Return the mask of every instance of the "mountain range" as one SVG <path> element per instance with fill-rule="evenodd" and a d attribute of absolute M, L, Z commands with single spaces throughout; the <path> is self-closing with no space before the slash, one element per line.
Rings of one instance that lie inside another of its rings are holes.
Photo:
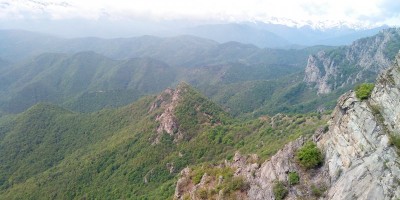
<path fill-rule="evenodd" d="M 186 33 L 197 36 L 212 39 L 219 42 L 237 41 L 243 43 L 253 44 L 263 48 L 296 48 L 317 45 L 329 45 L 333 46 L 348 45 L 352 43 L 355 40 L 365 37 L 372 36 L 378 33 L 379 31 L 390 27 L 384 26 L 373 28 L 356 29 L 352 27 L 345 26 L 341 27 L 340 26 L 327 28 L 314 28 L 310 25 L 296 26 L 289 26 L 282 24 L 255 22 L 256 23 L 218 24 L 201 25 L 189 28 Z"/>
<path fill-rule="evenodd" d="M 389 65 L 398 49 L 399 33 L 398 29 L 387 29 L 374 36 L 355 41 L 352 45 L 340 47 L 318 46 L 294 50 L 264 49 L 235 42 L 220 43 L 210 40 L 189 36 L 166 38 L 147 36 L 135 38 L 107 39 L 91 38 L 66 39 L 20 31 L 2 31 L 0 48 L 8 50 L 0 52 L 0 58 L 8 58 L 3 62 L 6 70 L 0 76 L 1 87 L 0 110 L 10 113 L 20 112 L 41 101 L 56 103 L 77 111 L 95 111 L 105 107 L 125 105 L 146 94 L 153 94 L 161 91 L 168 86 L 174 86 L 183 80 L 198 88 L 206 95 L 220 104 L 233 115 L 252 116 L 259 116 L 263 114 L 275 114 L 279 112 L 306 112 L 333 108 L 336 99 L 345 91 L 359 83 L 372 81 L 382 69 Z M 59 53 L 45 53 L 55 51 Z"/>
<path fill-rule="evenodd" d="M 99 38 L 65 38 L 18 30 L 0 30 L 0 199 L 7 199 L 271 199 L 396 199 L 400 197 L 400 169 L 399 162 L 400 136 L 399 114 L 400 82 L 399 28 L 384 29 L 374 36 L 359 39 L 346 46 L 316 46 L 292 49 L 270 49 L 237 42 L 220 42 L 189 35 L 166 37 L 145 36 L 130 38 L 105 39 Z"/>
<path fill-rule="evenodd" d="M 234 112 L 240 112 L 240 108 L 235 105 L 238 98 L 241 103 L 247 94 L 241 94 L 231 88 L 247 88 L 259 91 L 267 84 L 269 89 L 262 89 L 266 92 L 274 91 L 279 84 L 274 82 L 279 78 L 302 71 L 308 55 L 329 47 L 319 46 L 296 50 L 261 49 L 251 45 L 246 45 L 234 42 L 218 43 L 210 40 L 187 36 L 168 38 L 160 38 L 148 36 L 126 39 L 102 39 L 94 38 L 64 39 L 26 32 L 16 31 L 2 31 L 3 38 L 0 47 L 8 50 L 0 52 L 0 57 L 8 58 L 13 67 L 6 70 L 0 75 L 2 97 L 0 101 L 2 110 L 13 113 L 22 111 L 40 101 L 46 101 L 68 106 L 69 108 L 80 111 L 90 111 L 108 106 L 125 105 L 142 95 L 159 92 L 167 86 L 172 86 L 182 81 L 186 81 L 200 89 L 220 102 L 229 101 Z M 264 100 L 245 103 L 256 104 L 247 108 L 249 111 L 262 104 Z M 90 106 L 79 106 L 85 109 L 79 109 L 77 102 Z M 115 94 L 119 94 L 119 100 L 114 99 Z M 54 51 L 63 53 L 44 53 Z M 90 101 L 96 99 L 96 104 Z"/>

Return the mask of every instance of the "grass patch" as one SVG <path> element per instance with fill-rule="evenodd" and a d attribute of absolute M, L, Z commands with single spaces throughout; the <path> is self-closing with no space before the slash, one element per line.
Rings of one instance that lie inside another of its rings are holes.
<path fill-rule="evenodd" d="M 288 181 L 289 185 L 295 185 L 299 183 L 300 182 L 300 178 L 297 172 L 289 172 L 288 177 Z"/>
<path fill-rule="evenodd" d="M 288 190 L 285 185 L 281 181 L 277 181 L 274 185 L 273 188 L 273 192 L 276 200 L 283 200 L 288 194 Z"/>

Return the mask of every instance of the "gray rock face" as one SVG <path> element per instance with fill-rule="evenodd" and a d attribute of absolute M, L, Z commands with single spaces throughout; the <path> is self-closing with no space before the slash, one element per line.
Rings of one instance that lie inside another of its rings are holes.
<path fill-rule="evenodd" d="M 304 80 L 307 84 L 312 85 L 310 84 L 315 84 L 318 89 L 318 94 L 325 94 L 331 92 L 332 88 L 328 83 L 328 79 L 333 78 L 331 77 L 336 77 L 338 73 L 337 64 L 334 60 L 332 60 L 324 51 L 320 51 L 322 52 L 319 52 L 315 55 L 310 55 L 309 57 L 307 66 L 305 70 L 305 76 Z"/>
<path fill-rule="evenodd" d="M 324 167 L 328 171 L 331 184 L 326 197 L 328 199 L 395 199 L 399 197 L 400 193 L 400 188 L 397 181 L 400 177 L 399 158 L 394 147 L 389 146 L 389 139 L 374 115 L 367 101 L 358 101 L 353 91 L 341 97 L 335 110 L 331 122 L 330 129 L 317 143 L 325 152 L 326 159 Z"/>
<path fill-rule="evenodd" d="M 179 87 L 175 90 L 168 88 L 160 94 L 152 104 L 149 110 L 150 113 L 159 108 L 163 108 L 163 112 L 156 117 L 156 121 L 159 122 L 159 126 L 157 128 L 157 136 L 152 144 L 159 144 L 160 140 L 163 133 L 166 133 L 174 137 L 175 142 L 182 139 L 183 135 L 179 130 L 179 124 L 174 113 L 176 107 L 181 97 L 182 89 Z"/>
<path fill-rule="evenodd" d="M 263 163 L 253 179 L 249 179 L 251 186 L 248 192 L 249 199 L 274 199 L 273 186 L 276 181 L 287 182 L 289 172 L 296 171 L 300 176 L 300 184 L 295 186 L 287 186 L 289 191 L 286 199 L 312 198 L 311 185 L 323 185 L 326 189 L 321 199 L 331 199 L 335 200 L 348 199 L 383 199 L 400 199 L 400 159 L 395 147 L 389 144 L 389 134 L 399 135 L 400 119 L 400 77 L 399 56 L 394 66 L 380 76 L 369 100 L 361 101 L 356 98 L 355 93 L 351 91 L 345 94 L 340 98 L 329 123 L 329 130 L 325 134 L 321 130 L 314 135 L 313 139 L 325 155 L 324 165 L 320 169 L 304 171 L 294 160 L 295 153 L 304 143 L 305 139 L 301 138 L 287 145 L 269 160 Z"/>
<path fill-rule="evenodd" d="M 400 56 L 397 56 L 394 63 L 394 67 L 389 69 L 384 73 L 380 75 L 373 91 L 371 95 L 370 102 L 371 104 L 381 111 L 380 112 L 386 123 L 386 127 L 395 134 L 400 134 L 400 73 Z"/>
<path fill-rule="evenodd" d="M 305 75 L 304 80 L 308 85 L 316 88 L 319 94 L 326 94 L 331 92 L 334 90 L 347 85 L 374 79 L 378 73 L 389 66 L 393 58 L 388 51 L 397 51 L 400 47 L 395 47 L 394 50 L 392 46 L 400 41 L 400 29 L 389 29 L 380 32 L 379 34 L 373 37 L 361 39 L 354 42 L 352 45 L 338 48 L 333 50 L 319 52 L 314 55 L 310 55 L 305 71 Z"/>

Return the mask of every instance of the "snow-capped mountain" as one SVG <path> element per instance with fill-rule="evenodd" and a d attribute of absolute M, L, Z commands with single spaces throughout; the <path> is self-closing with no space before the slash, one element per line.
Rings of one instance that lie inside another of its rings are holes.
<path fill-rule="evenodd" d="M 129 13 L 117 12 L 111 8 L 105 8 L 101 5 L 92 5 L 85 1 L 67 0 L 0 0 L 0 29 L 21 29 L 41 32 L 70 37 L 96 36 L 97 37 L 128 37 L 144 35 L 169 36 L 188 34 L 206 38 L 221 42 L 233 41 L 255 45 L 261 47 L 276 48 L 301 47 L 315 45 L 346 45 L 357 39 L 375 34 L 387 26 L 377 26 L 366 23 L 328 20 L 307 20 L 272 17 L 268 17 L 261 19 L 235 22 L 219 21 L 208 21 L 197 19 L 152 20 L 151 16 L 134 18 L 135 14 Z"/>

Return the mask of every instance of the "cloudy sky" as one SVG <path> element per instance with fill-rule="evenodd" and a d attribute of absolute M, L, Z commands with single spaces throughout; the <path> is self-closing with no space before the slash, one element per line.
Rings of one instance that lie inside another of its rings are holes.
<path fill-rule="evenodd" d="M 234 22 L 243 21 L 266 21 L 276 18 L 287 20 L 287 21 L 294 20 L 298 22 L 305 21 L 317 22 L 324 21 L 353 23 L 355 24 L 359 23 L 372 26 L 385 24 L 400 26 L 400 0 L 167 0 L 79 0 L 0 0 L 0 20 L 50 19 L 54 20 L 63 19 L 78 19 L 82 18 L 87 19 L 96 20 L 105 18 L 115 20 L 138 19 L 165 20 L 179 20 L 184 19 L 207 20 L 213 20 Z"/>

